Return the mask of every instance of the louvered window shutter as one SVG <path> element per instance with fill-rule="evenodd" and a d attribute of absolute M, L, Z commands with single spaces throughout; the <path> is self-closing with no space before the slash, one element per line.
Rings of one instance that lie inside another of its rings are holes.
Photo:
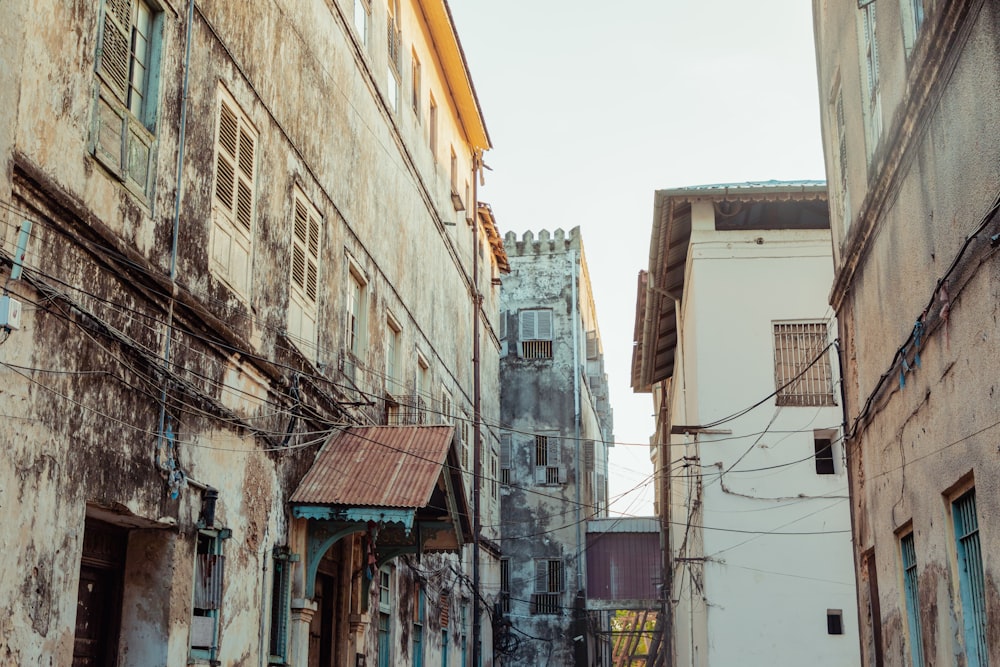
<path fill-rule="evenodd" d="M 500 466 L 503 468 L 511 468 L 511 436 L 508 432 L 500 435 Z"/>
<path fill-rule="evenodd" d="M 523 341 L 536 339 L 537 333 L 536 313 L 539 311 L 531 310 L 527 310 L 520 313 L 520 339 Z"/>
<path fill-rule="evenodd" d="M 219 266 L 232 287 L 244 295 L 249 295 L 254 209 L 253 193 L 255 162 L 255 137 L 244 118 L 233 106 L 224 99 L 220 102 L 218 137 L 216 152 L 216 170 L 213 242 L 213 259 Z"/>
<path fill-rule="evenodd" d="M 540 466 L 536 465 L 535 470 L 535 484 L 545 484 L 547 479 L 547 469 L 545 465 Z"/>
<path fill-rule="evenodd" d="M 499 315 L 498 324 L 498 337 L 502 340 L 507 339 L 507 315 L 506 311 L 501 311 Z"/>
<path fill-rule="evenodd" d="M 543 593 L 548 592 L 548 560 L 535 560 L 535 571 L 534 592 L 539 593 Z"/>
<path fill-rule="evenodd" d="M 309 239 L 309 216 L 305 205 L 296 198 L 295 204 L 294 231 L 292 253 L 292 284 L 299 289 L 301 294 L 305 297 L 307 277 L 307 250 Z"/>
<path fill-rule="evenodd" d="M 100 52 L 97 67 L 99 75 L 118 99 L 122 102 L 126 101 L 129 82 L 131 6 L 131 0 L 105 0 Z"/>
<path fill-rule="evenodd" d="M 538 310 L 536 314 L 537 329 L 536 334 L 538 340 L 552 340 L 553 334 L 552 310 Z"/>

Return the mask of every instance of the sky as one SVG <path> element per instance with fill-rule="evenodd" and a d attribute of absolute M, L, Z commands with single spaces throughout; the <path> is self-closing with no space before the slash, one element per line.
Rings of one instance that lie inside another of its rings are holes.
<path fill-rule="evenodd" d="M 704 184 L 776 179 L 781 180 L 824 179 L 810 0 L 623 0 L 615 3 L 580 0 L 448 0 L 494 148 L 486 154 L 486 181 L 479 198 L 491 205 L 502 233 L 580 228 L 595 299 L 614 416 L 615 442 L 608 467 L 612 514 L 652 515 L 653 491 L 647 445 L 654 429 L 652 395 L 632 393 L 630 379 L 637 275 L 647 267 L 655 190 Z"/>

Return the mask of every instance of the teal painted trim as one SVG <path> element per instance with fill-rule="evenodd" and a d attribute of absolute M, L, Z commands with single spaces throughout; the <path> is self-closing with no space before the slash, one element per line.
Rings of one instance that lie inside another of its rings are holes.
<path fill-rule="evenodd" d="M 316 520 L 342 521 L 367 523 L 372 521 L 378 524 L 387 523 L 397 523 L 403 525 L 408 536 L 412 529 L 416 513 L 415 509 L 386 508 L 370 507 L 335 507 L 323 505 L 292 505 L 292 517 Z"/>
<path fill-rule="evenodd" d="M 308 523 L 306 577 L 306 589 L 305 596 L 308 600 L 315 596 L 315 581 L 319 563 L 324 555 L 336 542 L 352 534 L 366 531 L 366 524 L 358 524 L 335 521 L 317 521 Z"/>

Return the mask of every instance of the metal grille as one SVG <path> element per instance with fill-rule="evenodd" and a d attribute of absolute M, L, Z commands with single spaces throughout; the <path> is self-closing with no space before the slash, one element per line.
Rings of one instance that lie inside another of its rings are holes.
<path fill-rule="evenodd" d="M 522 358 L 529 359 L 552 359 L 552 340 L 532 340 L 530 341 L 522 341 L 521 345 L 522 351 Z"/>
<path fill-rule="evenodd" d="M 904 573 L 904 592 L 906 601 L 911 653 L 914 667 L 922 667 L 924 663 L 921 626 L 919 608 L 917 568 L 913 532 L 905 536 L 900 541 L 902 561 Z"/>
<path fill-rule="evenodd" d="M 532 594 L 531 601 L 531 613 L 537 615 L 550 615 L 559 614 L 560 610 L 559 603 L 559 594 L 555 593 L 540 593 L 538 594 Z"/>
<path fill-rule="evenodd" d="M 986 623 L 985 592 L 982 555 L 978 529 L 975 494 L 974 490 L 969 492 L 954 502 L 953 507 L 958 553 L 960 587 L 965 641 L 969 667 L 985 667 L 988 663 L 986 640 Z"/>
<path fill-rule="evenodd" d="M 777 389 L 777 406 L 827 406 L 834 405 L 830 362 L 827 354 L 823 353 L 827 343 L 827 328 L 824 322 L 810 323 L 782 323 L 774 325 L 775 377 Z"/>

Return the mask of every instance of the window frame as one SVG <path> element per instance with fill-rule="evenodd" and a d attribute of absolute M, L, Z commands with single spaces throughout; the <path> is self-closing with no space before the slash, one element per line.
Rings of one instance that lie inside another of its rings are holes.
<path fill-rule="evenodd" d="M 787 407 L 828 407 L 836 405 L 833 370 L 829 355 L 829 324 L 821 320 L 772 321 L 773 361 L 775 381 L 775 405 Z M 803 338 L 814 338 L 804 345 Z"/>
<path fill-rule="evenodd" d="M 864 70 L 862 79 L 865 85 L 864 92 L 863 116 L 865 121 L 867 155 L 870 160 L 874 154 L 882 135 L 882 112 L 880 82 L 881 77 L 878 47 L 878 35 L 876 9 L 878 3 L 870 2 L 859 8 L 860 14 L 859 22 L 861 61 Z"/>
<path fill-rule="evenodd" d="M 352 21 L 354 29 L 358 36 L 362 45 L 367 46 L 369 41 L 369 28 L 371 21 L 371 7 L 370 0 L 354 0 L 354 7 Z"/>
<path fill-rule="evenodd" d="M 565 591 L 565 581 L 566 577 L 565 566 L 562 559 L 544 558 L 534 558 L 534 585 L 531 600 L 531 615 L 557 615 L 561 613 L 561 607 L 562 595 Z"/>
<path fill-rule="evenodd" d="M 959 590 L 961 627 L 968 667 L 985 667 L 988 663 L 986 600 L 984 593 L 985 587 L 982 548 L 979 536 L 978 510 L 976 504 L 976 490 L 974 485 L 957 494 L 950 500 L 951 518 L 955 535 L 956 577 Z"/>
<path fill-rule="evenodd" d="M 552 308 L 527 308 L 518 311 L 518 327 L 520 347 L 520 357 L 527 359 L 552 359 L 554 354 L 554 313 Z"/>
<path fill-rule="evenodd" d="M 93 116 L 89 149 L 91 154 L 134 194 L 146 200 L 151 192 L 155 160 L 164 18 L 164 12 L 160 4 L 146 0 L 101 0 L 98 16 L 95 74 L 99 83 L 95 88 Z M 140 8 L 145 8 L 148 18 L 146 45 L 141 55 L 136 52 L 135 46 L 141 33 L 138 28 Z M 141 84 L 136 87 L 135 76 L 140 69 L 145 75 Z M 128 18 L 122 13 L 127 10 Z"/>
<path fill-rule="evenodd" d="M 192 587 L 194 588 L 191 607 L 191 626 L 188 644 L 190 659 L 214 661 L 218 659 L 221 642 L 221 627 L 220 620 L 225 582 L 225 565 L 226 559 L 223 553 L 223 541 L 230 531 L 201 529 L 196 533 Z M 211 626 L 212 642 L 207 648 L 201 644 L 194 646 L 196 625 Z M 209 574 L 202 573 L 201 568 L 205 567 L 203 561 L 212 563 L 211 568 L 213 572 Z M 194 623 L 196 618 L 209 618 L 209 622 Z M 202 581 L 208 581 L 207 589 L 198 583 Z M 211 556 L 215 558 L 202 559 L 201 556 Z M 198 605 L 205 601 L 208 605 Z"/>

